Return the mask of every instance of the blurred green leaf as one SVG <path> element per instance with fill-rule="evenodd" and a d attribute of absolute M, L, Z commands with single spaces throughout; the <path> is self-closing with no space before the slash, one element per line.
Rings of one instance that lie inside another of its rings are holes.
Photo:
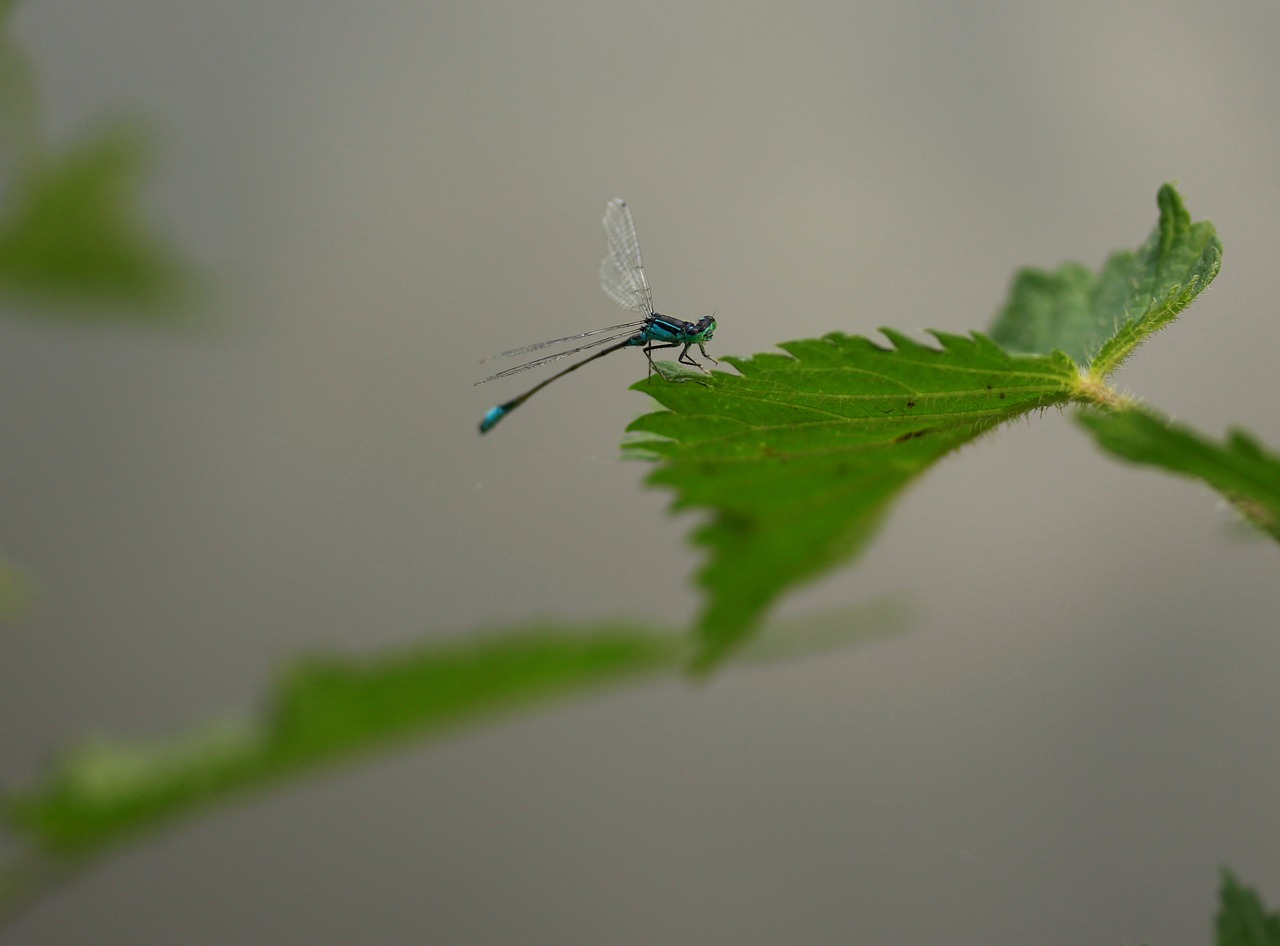
<path fill-rule="evenodd" d="M 1158 467 L 1181 475 L 1198 478 L 1227 498 L 1249 523 L 1280 540 L 1280 456 L 1267 452 L 1244 431 L 1232 430 L 1223 444 L 1215 443 L 1185 426 L 1173 423 L 1146 410 L 1133 408 L 1119 411 L 1084 411 L 1079 416 L 1080 423 L 1091 432 L 1102 447 L 1128 461 Z"/>
<path fill-rule="evenodd" d="M 785 590 L 849 558 L 866 544 L 891 502 L 915 478 L 943 456 L 1003 421 L 1068 399 L 1077 375 L 1075 365 L 1062 354 L 1036 357 L 1010 355 L 983 336 L 966 337 L 936 333 L 941 349 L 927 347 L 885 328 L 894 348 L 881 347 L 864 338 L 837 334 L 780 345 L 789 355 L 762 354 L 749 359 L 725 358 L 742 376 L 716 372 L 699 383 L 641 382 L 633 387 L 650 395 L 668 410 L 639 417 L 628 429 L 651 435 L 623 445 L 629 455 L 660 459 L 648 482 L 676 491 L 675 509 L 708 509 L 712 517 L 693 537 L 710 555 L 698 579 L 710 597 L 699 622 L 699 667 L 708 667 L 744 640 L 766 609 Z"/>
<path fill-rule="evenodd" d="M 0 294 L 44 312 L 104 320 L 172 317 L 181 311 L 177 304 L 188 299 L 194 281 L 169 244 L 144 223 L 140 196 L 147 142 L 140 128 L 117 124 L 64 149 L 48 145 L 40 134 L 37 89 L 25 54 L 8 29 L 13 3 L 0 2 L 0 213 Z"/>
<path fill-rule="evenodd" d="M 1219 909 L 1216 919 L 1216 946 L 1280 946 L 1280 913 L 1267 912 L 1258 894 L 1252 889 L 1242 885 L 1229 870 L 1223 870 Z"/>
<path fill-rule="evenodd" d="M 1167 183 L 1158 191 L 1159 222 L 1146 242 L 1136 251 L 1115 252 L 1097 275 L 1077 263 L 1068 263 L 1054 272 L 1028 268 L 1016 273 L 1008 301 L 992 326 L 991 337 L 1008 350 L 1030 354 L 1061 350 L 1099 379 L 1112 373 L 1142 340 L 1169 324 L 1213 280 L 1220 268 L 1222 247 L 1210 222 L 1192 223 L 1177 191 Z"/>
<path fill-rule="evenodd" d="M 437 645 L 370 658 L 314 658 L 300 662 L 285 677 L 263 721 L 221 723 L 174 739 L 128 744 L 115 740 L 86 743 L 64 757 L 43 785 L 7 796 L 4 813 L 11 828 L 44 848 L 66 855 L 97 847 L 195 805 L 404 736 L 420 736 L 486 714 L 612 680 L 673 667 L 684 645 L 675 637 L 615 625 L 590 636 L 534 627 L 516 634 L 464 643 Z"/>
<path fill-rule="evenodd" d="M 0 916 L 22 905 L 18 902 L 116 843 L 230 798 L 404 741 L 422 738 L 542 703 L 648 677 L 678 674 L 688 661 L 689 644 L 683 635 L 616 623 L 580 632 L 541 624 L 464 642 L 436 643 L 367 658 L 335 656 L 303 660 L 287 672 L 262 719 L 221 721 L 166 739 L 89 741 L 64 754 L 44 778 L 25 789 L 10 789 L 3 798 L 4 819 L 10 830 L 27 842 L 26 855 L 0 873 Z M 847 612 L 780 623 L 740 656 L 747 662 L 767 662 L 815 653 L 900 630 L 905 622 L 903 606 L 889 598 Z"/>
<path fill-rule="evenodd" d="M 138 214 L 140 182 L 144 148 L 139 133 L 117 127 L 60 154 L 45 154 L 29 159 L 18 171 L 0 220 L 0 290 L 8 295 L 45 304 L 53 303 L 84 314 L 78 307 L 93 305 L 96 316 L 104 305 L 134 316 L 170 315 L 184 285 L 183 270 L 165 242 L 150 234 Z"/>

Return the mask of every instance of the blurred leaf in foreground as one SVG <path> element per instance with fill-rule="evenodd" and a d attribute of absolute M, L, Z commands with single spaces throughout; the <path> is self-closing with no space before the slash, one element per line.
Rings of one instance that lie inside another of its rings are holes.
<path fill-rule="evenodd" d="M 1219 912 L 1216 917 L 1216 946 L 1280 946 L 1280 913 L 1267 911 L 1256 891 L 1241 885 L 1230 871 L 1223 870 Z"/>
<path fill-rule="evenodd" d="M 579 632 L 544 625 L 524 628 L 467 642 L 441 643 L 369 658 L 339 657 L 308 659 L 287 673 L 262 720 L 218 722 L 168 739 L 139 741 L 97 740 L 69 751 L 41 781 L 23 790 L 9 790 L 2 803 L 8 829 L 28 843 L 25 855 L 0 873 L 0 916 L 5 915 L 4 891 L 12 898 L 11 912 L 45 883 L 118 842 L 210 805 L 398 742 L 428 736 L 533 705 L 647 677 L 678 674 L 688 661 L 689 645 L 685 636 L 636 626 L 615 625 Z M 741 654 L 745 662 L 760 662 L 813 653 L 902 629 L 903 607 L 889 599 L 838 615 L 786 622 Z"/>
<path fill-rule="evenodd" d="M 263 721 L 218 725 L 168 741 L 149 741 L 133 745 L 114 740 L 84 744 L 63 759 L 48 781 L 32 790 L 8 795 L 5 817 L 12 828 L 49 849 L 68 854 L 99 845 L 164 816 L 253 783 L 258 783 L 402 736 L 420 735 L 496 710 L 589 685 L 670 667 L 682 645 L 678 637 L 616 626 L 592 635 L 577 635 L 540 628 L 476 642 L 427 646 L 415 651 L 370 658 L 312 658 L 299 663 L 285 677 Z"/>
<path fill-rule="evenodd" d="M 1256 441 L 1242 431 L 1230 431 L 1225 443 L 1217 444 L 1184 426 L 1170 422 L 1143 409 L 1132 408 L 1119 411 L 1084 411 L 1079 416 L 1080 423 L 1091 432 L 1102 447 L 1128 461 L 1162 468 L 1171 472 L 1200 479 L 1223 495 L 1253 525 L 1280 541 L 1280 456 L 1266 452 Z"/>

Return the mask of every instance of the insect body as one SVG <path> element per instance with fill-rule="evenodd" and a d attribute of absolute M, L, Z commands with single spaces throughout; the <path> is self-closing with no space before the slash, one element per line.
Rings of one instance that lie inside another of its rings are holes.
<path fill-rule="evenodd" d="M 654 312 L 651 292 L 644 272 L 634 224 L 626 202 L 616 197 L 607 204 L 603 222 L 607 237 L 608 248 L 600 268 L 601 284 L 606 294 L 620 306 L 643 315 L 642 319 L 531 345 L 500 353 L 494 358 L 521 355 L 589 338 L 593 340 L 494 374 L 477 384 L 504 378 L 594 348 L 600 350 L 554 374 L 517 397 L 490 409 L 479 424 L 481 434 L 488 432 L 506 416 L 547 385 L 590 362 L 627 347 L 641 347 L 653 367 L 652 350 L 681 347 L 678 362 L 702 368 L 688 353 L 695 344 L 704 356 L 714 362 L 704 345 L 711 340 L 716 327 L 715 318 L 708 316 L 691 323 Z"/>

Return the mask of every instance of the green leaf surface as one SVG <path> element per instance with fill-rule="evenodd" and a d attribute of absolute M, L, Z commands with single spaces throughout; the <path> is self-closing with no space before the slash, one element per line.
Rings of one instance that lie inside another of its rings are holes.
<path fill-rule="evenodd" d="M 1223 870 L 1220 897 L 1220 904 L 1215 923 L 1216 946 L 1280 946 L 1280 913 L 1267 912 L 1257 892 L 1240 884 L 1230 871 Z"/>
<path fill-rule="evenodd" d="M 1052 272 L 1032 268 L 1020 270 L 1014 278 L 1009 300 L 992 327 L 991 338 L 1008 350 L 1027 353 L 1065 352 L 1095 377 L 1107 377 L 1147 337 L 1169 324 L 1214 279 L 1220 267 L 1222 247 L 1210 222 L 1193 223 L 1174 187 L 1165 184 L 1158 193 L 1159 221 L 1149 238 L 1138 250 L 1114 253 L 1096 276 L 1081 264 L 1069 263 Z"/>
<path fill-rule="evenodd" d="M 698 666 L 709 667 L 745 639 L 765 610 L 782 592 L 854 555 L 872 535 L 893 498 L 938 459 L 1003 421 L 1067 399 L 1078 376 L 1074 363 L 1062 355 L 1011 356 L 985 337 L 934 333 L 942 348 L 928 347 L 885 328 L 893 347 L 882 347 L 864 338 L 838 334 L 780 345 L 787 355 L 763 354 L 747 359 L 725 358 L 741 375 L 714 372 L 700 383 L 670 384 L 655 380 L 634 385 L 667 409 L 638 418 L 628 429 L 650 437 L 623 445 L 628 454 L 660 459 L 648 482 L 676 491 L 675 508 L 708 510 L 711 520 L 696 532 L 695 541 L 710 553 L 699 579 L 709 598 L 700 620 Z"/>
<path fill-rule="evenodd" d="M 1079 415 L 1080 423 L 1091 432 L 1103 448 L 1131 462 L 1159 467 L 1181 475 L 1198 478 L 1226 497 L 1252 525 L 1280 540 L 1280 456 L 1266 451 L 1250 435 L 1238 430 L 1231 431 L 1223 444 L 1216 443 L 1185 426 L 1173 423 L 1148 411 L 1135 408 L 1116 412 L 1086 411 Z"/>

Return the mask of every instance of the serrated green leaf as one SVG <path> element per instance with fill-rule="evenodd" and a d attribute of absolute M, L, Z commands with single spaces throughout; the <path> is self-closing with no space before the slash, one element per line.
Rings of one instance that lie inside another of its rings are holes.
<path fill-rule="evenodd" d="M 767 607 L 785 590 L 854 555 L 870 538 L 892 499 L 936 460 L 1004 420 L 1066 400 L 1078 378 L 1075 365 L 1065 355 L 1013 356 L 984 337 L 933 333 L 943 347 L 935 349 L 884 328 L 894 347 L 884 348 L 865 338 L 838 334 L 780 345 L 787 354 L 762 354 L 749 359 L 725 358 L 742 376 L 716 372 L 697 385 L 642 382 L 633 387 L 655 398 L 667 410 L 638 418 L 628 429 L 657 436 L 642 442 L 637 455 L 662 458 L 648 482 L 676 490 L 675 509 L 706 509 L 712 517 L 693 537 L 711 554 L 698 579 L 710 597 L 699 621 L 699 666 L 708 667 L 744 640 Z"/>
<path fill-rule="evenodd" d="M 1097 378 L 1109 376 L 1144 339 L 1169 324 L 1212 281 L 1220 268 L 1222 247 L 1210 222 L 1192 223 L 1177 191 L 1167 183 L 1158 191 L 1159 222 L 1147 241 L 1136 251 L 1115 252 L 1096 276 L 1083 266 L 1070 262 L 1054 272 L 1026 268 L 1015 275 L 1009 299 L 990 330 L 993 339 L 1010 351 L 1029 353 L 1065 352 Z"/>
<path fill-rule="evenodd" d="M 1230 871 L 1223 869 L 1219 909 L 1215 921 L 1216 946 L 1280 946 L 1280 913 L 1268 912 L 1256 891 L 1240 884 Z"/>
<path fill-rule="evenodd" d="M 1173 423 L 1146 410 L 1134 408 L 1115 412 L 1083 411 L 1079 417 L 1081 424 L 1092 433 L 1102 447 L 1131 462 L 1160 467 L 1175 473 L 1200 479 L 1226 497 L 1252 525 L 1280 540 L 1280 457 L 1265 450 L 1244 431 L 1232 430 L 1222 445 L 1211 441 L 1186 426 Z"/>

